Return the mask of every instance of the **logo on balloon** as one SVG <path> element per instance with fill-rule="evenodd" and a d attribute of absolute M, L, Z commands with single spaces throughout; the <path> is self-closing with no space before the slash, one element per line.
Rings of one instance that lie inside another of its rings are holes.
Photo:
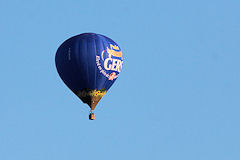
<path fill-rule="evenodd" d="M 122 52 L 118 46 L 110 44 L 110 47 L 107 47 L 107 49 L 102 51 L 101 55 L 101 59 L 97 54 L 96 59 L 96 63 L 98 68 L 100 72 L 101 73 L 110 80 L 112 80 L 116 79 L 121 71 L 123 62 Z"/>

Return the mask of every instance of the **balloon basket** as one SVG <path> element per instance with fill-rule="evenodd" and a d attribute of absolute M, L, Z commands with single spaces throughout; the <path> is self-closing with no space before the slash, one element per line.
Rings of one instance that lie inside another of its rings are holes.
<path fill-rule="evenodd" d="M 94 113 L 90 113 L 89 116 L 89 120 L 95 120 L 95 116 Z"/>

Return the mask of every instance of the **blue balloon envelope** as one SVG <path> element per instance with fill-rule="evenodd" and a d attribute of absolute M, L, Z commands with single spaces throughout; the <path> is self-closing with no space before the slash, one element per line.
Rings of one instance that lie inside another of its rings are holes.
<path fill-rule="evenodd" d="M 99 34 L 91 33 L 84 33 L 73 37 L 67 40 L 58 48 L 55 59 L 56 67 L 59 74 L 64 83 L 85 103 L 87 103 L 91 109 L 91 111 L 95 109 L 96 105 L 112 85 L 118 77 L 122 69 L 123 61 L 122 52 L 118 44 L 109 38 L 105 36 Z"/>

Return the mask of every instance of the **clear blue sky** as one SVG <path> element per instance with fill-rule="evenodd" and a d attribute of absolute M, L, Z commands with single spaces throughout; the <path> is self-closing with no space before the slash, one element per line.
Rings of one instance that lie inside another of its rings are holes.
<path fill-rule="evenodd" d="M 0 0 L 0 7 L 0 111 L 0 160 L 82 160 L 86 159 L 103 160 L 126 160 L 130 159 L 145 160 L 149 159 L 158 160 L 240 160 L 240 154 L 240 0 L 203 0 L 199 1 L 185 0 L 171 0 L 167 1 L 157 0 L 83 0 L 52 0 Z M 96 121 L 88 121 L 89 109 L 67 88 L 57 74 L 54 58 L 56 50 L 63 41 L 70 37 L 85 32 L 93 32 L 103 34 L 115 40 L 123 50 L 124 58 L 124 66 L 119 78 L 113 86 L 101 101 L 96 109 Z"/>

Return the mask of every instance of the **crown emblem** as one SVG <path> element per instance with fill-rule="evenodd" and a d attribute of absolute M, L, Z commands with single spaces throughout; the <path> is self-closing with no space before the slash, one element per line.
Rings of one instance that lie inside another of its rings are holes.
<path fill-rule="evenodd" d="M 110 44 L 111 51 L 112 49 L 116 50 L 119 50 L 119 47 L 116 45 L 114 45 Z"/>

